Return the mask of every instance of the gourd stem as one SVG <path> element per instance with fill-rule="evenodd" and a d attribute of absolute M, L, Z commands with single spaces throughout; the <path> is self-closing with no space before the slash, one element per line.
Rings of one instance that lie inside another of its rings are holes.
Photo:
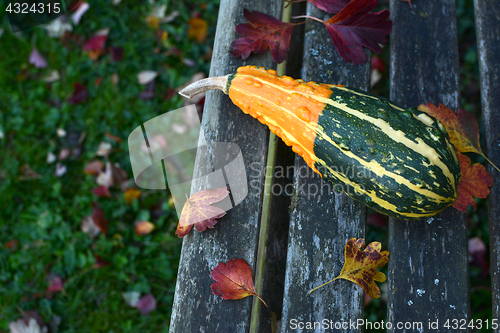
<path fill-rule="evenodd" d="M 213 89 L 222 90 L 227 95 L 227 86 L 229 74 L 225 76 L 215 77 L 211 77 L 197 81 L 187 86 L 178 92 L 180 95 L 189 99 L 200 93 L 210 90 L 215 90 Z"/>

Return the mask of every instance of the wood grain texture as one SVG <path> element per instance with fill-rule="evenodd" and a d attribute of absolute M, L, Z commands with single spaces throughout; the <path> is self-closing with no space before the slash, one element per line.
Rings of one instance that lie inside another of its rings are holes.
<path fill-rule="evenodd" d="M 427 220 L 415 221 L 389 220 L 389 248 L 390 252 L 389 271 L 388 320 L 395 326 L 387 332 L 419 332 L 415 329 L 399 329 L 395 327 L 398 322 L 407 323 L 422 322 L 424 326 L 421 332 L 425 332 L 429 321 L 439 320 L 442 325 L 447 319 L 468 319 L 470 315 L 467 238 L 467 226 L 464 214 L 452 208 L 448 208 L 443 212 Z M 455 0 L 436 1 L 432 0 L 423 0 L 413 3 L 413 9 L 406 3 L 399 0 L 390 0 L 391 18 L 394 24 L 391 34 L 391 99 L 405 107 L 416 107 L 421 103 L 445 104 L 456 111 L 459 105 L 459 79 Z M 449 332 L 442 327 L 432 332 Z"/>
<path fill-rule="evenodd" d="M 226 216 L 220 219 L 215 228 L 199 233 L 194 230 L 184 238 L 179 267 L 171 321 L 170 332 L 182 333 L 189 332 L 248 332 L 252 298 L 235 301 L 226 301 L 212 294 L 210 286 L 214 281 L 210 278 L 210 272 L 218 263 L 227 261 L 233 258 L 244 258 L 254 270 L 256 250 L 259 232 L 259 223 L 262 201 L 262 190 L 268 145 L 269 132 L 267 128 L 235 106 L 226 95 L 219 91 L 212 91 L 207 94 L 202 124 L 208 146 L 218 142 L 230 142 L 238 145 L 242 150 L 249 190 L 247 198 L 228 212 Z M 222 0 L 220 6 L 210 76 L 219 76 L 235 72 L 238 67 L 249 64 L 270 67 L 274 66 L 269 52 L 262 55 L 251 55 L 245 62 L 228 54 L 231 42 L 238 37 L 234 29 L 237 24 L 246 22 L 243 16 L 243 8 L 258 10 L 264 7 L 269 15 L 281 17 L 281 2 L 269 2 L 265 0 Z M 217 167 L 210 163 L 199 163 L 208 156 L 197 156 L 195 174 L 205 174 Z M 193 181 L 192 193 L 204 189 L 205 183 Z M 254 169 L 260 170 L 260 177 L 250 179 L 252 164 Z M 253 187 L 249 187 L 252 180 Z"/>
<path fill-rule="evenodd" d="M 295 161 L 294 187 L 295 192 L 292 198 L 291 214 L 281 332 L 294 332 L 293 320 L 304 322 L 320 322 L 324 319 L 335 321 L 348 321 L 363 318 L 362 304 L 363 294 L 362 288 L 348 281 L 339 280 L 308 295 L 309 290 L 337 276 L 341 271 L 343 265 L 345 244 L 350 237 L 364 237 L 364 228 L 366 217 L 366 210 L 364 205 L 334 190 L 331 183 L 323 180 L 308 167 L 301 157 L 296 156 Z M 335 49 L 323 25 L 317 22 L 307 23 L 305 28 L 303 65 L 301 78 L 307 81 L 311 80 L 324 83 L 339 83 L 363 89 L 369 89 L 369 65 L 355 66 L 342 60 Z M 306 14 L 326 19 L 326 15 L 308 3 Z M 314 332 L 330 332 L 334 330 L 319 328 Z"/>
<path fill-rule="evenodd" d="M 500 8 L 500 1 L 475 0 L 476 35 L 477 39 L 480 76 L 482 110 L 483 116 L 486 147 L 483 151 L 495 165 L 500 166 L 500 133 L 498 129 L 500 125 Z M 500 318 L 500 204 L 500 173 L 489 164 L 487 168 L 494 178 L 494 185 L 491 190 L 488 200 L 488 216 L 490 232 L 490 268 L 492 283 L 492 294 L 493 318 Z M 494 332 L 500 332 L 497 328 Z"/>

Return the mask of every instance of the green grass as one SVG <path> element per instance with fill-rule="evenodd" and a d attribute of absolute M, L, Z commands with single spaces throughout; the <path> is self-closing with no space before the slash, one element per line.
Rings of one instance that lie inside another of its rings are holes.
<path fill-rule="evenodd" d="M 63 318 L 58 332 L 168 332 L 181 241 L 174 234 L 177 218 L 166 191 L 144 191 L 140 199 L 129 205 L 125 203 L 122 190 L 112 189 L 113 198 L 98 198 L 91 193 L 97 185 L 94 177 L 83 173 L 84 165 L 96 158 L 95 153 L 100 142 L 105 141 L 114 145 L 109 160 L 118 163 L 132 177 L 126 140 L 131 131 L 149 119 L 182 106 L 184 102 L 177 96 L 167 97 L 168 91 L 184 84 L 198 71 L 208 72 L 217 15 L 218 1 L 205 4 L 200 0 L 171 0 L 157 1 L 167 5 L 167 15 L 175 8 L 181 13 L 174 21 L 160 26 L 170 37 L 162 42 L 144 20 L 152 8 L 146 3 L 126 1 L 113 7 L 108 0 L 96 0 L 73 31 L 78 37 L 65 46 L 60 39 L 50 38 L 44 29 L 38 28 L 23 32 L 19 39 L 10 32 L 4 6 L 0 5 L 0 26 L 5 30 L 0 39 L 0 130 L 3 135 L 0 145 L 0 332 L 7 331 L 8 323 L 21 317 L 22 311 L 37 310 L 47 324 L 56 316 Z M 480 112 L 477 60 L 472 0 L 457 0 L 460 59 L 462 107 L 478 116 Z M 489 277 L 483 278 L 478 267 L 470 266 L 472 318 L 484 319 L 491 318 L 491 294 Z M 108 52 L 93 62 L 81 48 L 81 44 L 94 35 L 94 31 L 109 27 L 110 31 L 106 46 L 124 47 L 123 62 L 113 62 Z M 98 201 L 110 223 L 109 232 L 92 239 L 81 231 L 81 219 L 92 212 L 91 203 Z M 125 304 L 121 293 L 130 291 L 151 292 L 157 300 L 157 309 L 146 316 Z M 46 163 L 47 152 L 58 154 L 63 147 L 74 149 L 81 134 L 85 134 L 80 155 L 62 161 L 69 171 L 60 178 L 54 175 L 55 165 Z M 489 247 L 485 200 L 481 200 L 475 213 L 470 212 L 469 237 L 480 236 Z M 138 96 L 144 88 L 137 83 L 137 73 L 147 69 L 159 71 L 153 100 L 143 101 Z M 200 43 L 187 38 L 188 20 L 197 12 L 209 23 L 208 39 Z M 374 299 L 365 310 L 366 319 L 378 323 L 386 318 L 386 305 L 383 299 Z M 84 104 L 72 105 L 67 102 L 77 81 L 86 86 L 90 96 Z M 33 42 L 48 62 L 50 68 L 38 69 L 28 63 Z M 142 237 L 135 235 L 133 227 L 137 220 L 151 220 L 157 228 L 150 235 Z M 45 295 L 51 273 L 63 278 L 65 293 Z M 387 229 L 367 226 L 367 241 L 381 241 L 387 249 Z M 20 180 L 21 168 L 25 163 L 42 176 L 39 180 Z M 389 96 L 389 80 L 387 70 L 384 79 L 372 90 L 383 96 Z M 59 71 L 61 79 L 53 84 L 43 83 L 43 79 L 53 68 Z M 95 253 L 111 264 L 107 267 L 92 269 Z M 64 128 L 68 134 L 65 138 L 57 137 L 56 128 Z M 17 249 L 9 249 L 5 246 L 14 239 L 19 242 Z M 390 52 L 388 46 L 381 56 L 388 65 Z M 122 139 L 120 144 L 106 137 L 107 132 Z M 194 67 L 184 65 L 183 59 L 193 59 Z M 119 75 L 119 83 L 114 85 L 111 78 L 113 74 Z M 95 83 L 100 77 L 102 81 L 98 87 Z M 484 162 L 476 157 L 475 162 Z"/>
<path fill-rule="evenodd" d="M 3 137 L 0 141 L 0 317 L 0 332 L 7 331 L 8 323 L 21 317 L 21 311 L 37 310 L 47 324 L 56 315 L 63 319 L 58 332 L 168 332 L 181 241 L 174 234 L 177 218 L 166 191 L 143 191 L 141 198 L 127 206 L 121 189 L 112 189 L 113 198 L 98 198 L 91 192 L 97 185 L 94 177 L 83 173 L 83 168 L 91 159 L 102 159 L 94 155 L 100 142 L 106 141 L 114 145 L 108 160 L 121 165 L 132 178 L 128 153 L 127 138 L 131 131 L 144 122 L 156 116 L 183 106 L 179 96 L 167 97 L 167 92 L 184 84 L 198 71 L 208 72 L 218 7 L 218 2 L 202 5 L 202 1 L 157 1 L 167 4 L 167 15 L 175 8 L 181 13 L 173 22 L 161 24 L 160 29 L 168 32 L 168 40 L 162 41 L 144 20 L 152 8 L 148 3 L 124 1 L 115 7 L 103 0 L 92 1 L 80 24 L 73 29 L 74 34 L 80 37 L 66 47 L 59 38 L 50 38 L 44 29 L 36 28 L 23 32 L 19 39 L 10 32 L 4 6 L 0 5 L 0 18 L 4 31 L 0 39 L 0 127 Z M 96 30 L 110 27 L 106 47 L 124 47 L 123 62 L 112 62 L 109 51 L 94 62 L 81 49 L 81 43 L 91 38 Z M 92 239 L 80 230 L 82 218 L 92 213 L 91 202 L 99 202 L 109 222 L 109 232 Z M 125 303 L 121 294 L 128 291 L 151 292 L 157 300 L 157 309 L 145 317 Z M 48 152 L 58 154 L 63 147 L 73 150 L 82 134 L 86 137 L 81 146 L 81 154 L 62 161 L 69 171 L 61 177 L 54 176 L 55 164 L 46 162 Z M 142 70 L 155 70 L 160 73 L 156 80 L 155 97 L 149 101 L 140 100 L 139 95 L 144 88 L 137 83 L 137 74 Z M 197 12 L 209 23 L 208 38 L 200 44 L 187 37 L 188 21 Z M 86 85 L 89 95 L 85 103 L 74 105 L 67 103 L 76 82 Z M 45 294 L 51 273 L 63 278 L 65 293 L 57 293 L 50 297 Z M 49 68 L 37 69 L 28 62 L 33 43 L 48 62 Z M 149 220 L 157 227 L 150 235 L 140 237 L 134 234 L 134 221 Z M 42 176 L 38 179 L 21 180 L 21 167 L 25 163 Z M 44 83 L 43 78 L 54 69 L 59 71 L 61 79 L 53 84 Z M 111 264 L 107 267 L 92 269 L 95 253 Z M 6 244 L 14 239 L 19 242 L 17 249 L 7 249 Z M 64 128 L 68 135 L 61 139 L 56 133 L 57 128 Z M 122 139 L 120 144 L 106 137 L 107 132 Z M 183 64 L 182 59 L 194 59 L 193 67 Z M 114 73 L 118 75 L 119 83 L 115 86 L 110 79 Z M 167 54 L 175 48 L 180 55 Z M 103 79 L 100 85 L 95 84 L 99 77 Z"/>

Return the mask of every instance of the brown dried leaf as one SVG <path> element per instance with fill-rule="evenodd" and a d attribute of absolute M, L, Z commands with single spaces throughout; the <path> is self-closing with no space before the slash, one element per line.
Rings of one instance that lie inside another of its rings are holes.
<path fill-rule="evenodd" d="M 352 238 L 347 241 L 345 248 L 345 262 L 342 270 L 339 276 L 324 284 L 311 290 L 309 293 L 339 278 L 345 279 L 353 282 L 361 286 L 366 293 L 373 298 L 379 298 L 381 295 L 380 290 L 374 281 L 383 282 L 387 279 L 384 273 L 377 271 L 377 268 L 382 267 L 388 262 L 389 251 L 380 252 L 381 248 L 381 243 L 377 242 L 371 242 L 362 252 L 361 250 L 365 244 L 365 239 L 360 239 Z"/>

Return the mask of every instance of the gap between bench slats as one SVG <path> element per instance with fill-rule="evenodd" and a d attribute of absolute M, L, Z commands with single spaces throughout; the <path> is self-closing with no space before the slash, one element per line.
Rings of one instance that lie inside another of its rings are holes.
<path fill-rule="evenodd" d="M 486 147 L 485 153 L 495 165 L 500 166 L 500 134 L 499 130 L 500 124 L 500 1 L 475 0 L 476 35 L 477 39 L 480 76 L 482 106 Z M 490 232 L 490 264 L 493 314 L 494 319 L 500 318 L 500 274 L 499 270 L 500 242 L 500 174 L 492 165 L 488 164 L 487 168 L 494 178 L 494 183 L 488 201 L 488 216 Z M 494 332 L 500 332 L 497 328 Z"/>

